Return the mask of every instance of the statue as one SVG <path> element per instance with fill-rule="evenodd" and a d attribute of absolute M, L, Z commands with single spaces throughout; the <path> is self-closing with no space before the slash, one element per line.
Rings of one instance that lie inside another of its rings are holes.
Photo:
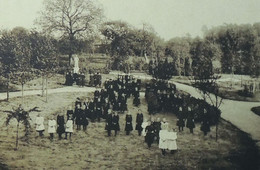
<path fill-rule="evenodd" d="M 79 59 L 77 55 L 76 54 L 73 58 L 74 62 L 74 66 L 73 73 L 79 74 L 79 66 L 78 65 Z"/>

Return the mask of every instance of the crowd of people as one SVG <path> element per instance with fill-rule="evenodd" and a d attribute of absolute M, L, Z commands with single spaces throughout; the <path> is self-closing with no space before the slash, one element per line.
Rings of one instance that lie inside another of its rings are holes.
<path fill-rule="evenodd" d="M 201 122 L 201 129 L 205 136 L 210 130 L 210 126 L 216 124 L 217 119 L 220 115 L 220 111 L 213 106 L 200 99 L 197 99 L 187 94 L 180 93 L 176 90 L 176 86 L 164 80 L 154 80 L 151 82 L 146 84 L 145 96 L 148 104 L 148 110 L 149 114 L 154 114 L 162 111 L 174 113 L 178 117 L 177 124 L 179 131 L 182 131 L 185 126 L 190 129 L 190 131 L 192 134 L 195 127 L 195 122 Z"/>
<path fill-rule="evenodd" d="M 89 86 L 92 87 L 101 87 L 102 83 L 102 77 L 100 73 L 99 72 L 95 72 L 95 73 L 90 72 L 89 77 Z"/>
<path fill-rule="evenodd" d="M 149 74 L 156 78 L 161 79 L 169 79 L 174 75 L 176 71 L 174 65 L 174 63 L 173 62 L 169 62 L 166 58 L 163 62 L 163 60 L 160 60 L 159 62 L 155 60 L 150 60 L 149 64 L 148 68 L 149 66 Z"/>
<path fill-rule="evenodd" d="M 103 118 L 106 122 L 104 128 L 107 132 L 107 136 L 111 136 L 113 130 L 116 137 L 120 129 L 120 114 L 123 115 L 126 111 L 125 118 L 125 125 L 124 130 L 127 136 L 134 130 L 137 130 L 139 136 L 144 136 L 144 139 L 149 149 L 153 143 L 157 143 L 164 156 L 168 148 L 173 154 L 177 147 L 176 141 L 177 139 L 177 133 L 175 128 L 170 127 L 167 121 L 164 117 L 162 120 L 158 117 L 154 120 L 154 114 L 163 111 L 175 113 L 177 117 L 176 127 L 177 125 L 180 133 L 186 125 L 192 134 L 195 127 L 195 122 L 201 121 L 201 129 L 205 135 L 209 132 L 212 123 L 208 113 L 213 111 L 211 106 L 206 104 L 203 100 L 196 99 L 188 95 L 185 95 L 178 92 L 175 85 L 162 80 L 153 80 L 145 85 L 145 97 L 148 104 L 148 111 L 150 115 L 149 120 L 145 118 L 140 109 L 134 118 L 128 110 L 127 99 L 132 96 L 133 100 L 133 107 L 138 106 L 140 103 L 141 80 L 136 79 L 132 76 L 128 75 L 118 75 L 118 78 L 114 80 L 108 78 L 104 83 L 104 88 L 95 91 L 92 98 L 87 98 L 83 100 L 79 98 L 76 99 L 74 107 L 70 107 L 67 111 L 66 122 L 64 114 L 58 113 L 56 121 L 53 115 L 48 121 L 48 132 L 50 135 L 50 139 L 53 141 L 54 133 L 58 132 L 59 139 L 63 139 L 61 135 L 65 133 L 65 139 L 70 138 L 73 132 L 74 126 L 75 125 L 77 131 L 82 129 L 86 132 L 89 121 L 93 122 L 97 121 L 100 122 Z M 36 131 L 38 131 L 40 136 L 42 136 L 44 131 L 44 118 L 38 115 L 36 119 Z M 135 117 L 135 128 L 132 124 Z"/>
<path fill-rule="evenodd" d="M 68 71 L 65 76 L 65 85 L 70 86 L 71 86 L 74 84 L 84 87 L 82 86 L 85 86 L 85 82 L 86 82 L 85 78 L 85 74 L 83 73 L 75 73 Z"/>

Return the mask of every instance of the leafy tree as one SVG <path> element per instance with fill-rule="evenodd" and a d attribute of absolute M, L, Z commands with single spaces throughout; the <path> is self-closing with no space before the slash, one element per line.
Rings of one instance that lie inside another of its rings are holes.
<path fill-rule="evenodd" d="M 68 49 L 69 60 L 69 64 L 72 56 L 76 51 L 77 40 L 83 37 L 87 37 L 97 31 L 97 26 L 101 23 L 103 14 L 101 9 L 91 0 L 44 0 L 44 9 L 41 13 L 41 17 L 35 22 L 41 26 L 44 31 L 50 33 L 55 33 L 59 35 L 63 38 L 68 40 L 69 45 L 65 47 Z"/>
<path fill-rule="evenodd" d="M 176 64 L 177 74 L 178 75 L 190 75 L 191 73 L 191 63 L 190 46 L 191 40 L 189 37 L 185 37 L 183 38 L 176 38 L 170 39 L 167 43 L 166 41 L 165 54 L 166 56 L 170 56 L 172 57 L 175 64 Z"/>
<path fill-rule="evenodd" d="M 220 116 L 221 113 L 219 109 L 222 103 L 223 99 L 224 98 L 219 97 L 219 87 L 217 81 L 220 77 L 221 76 L 215 75 L 214 75 L 213 71 L 207 70 L 208 67 L 204 67 L 202 64 L 201 68 L 197 69 L 199 70 L 193 77 L 191 81 L 194 86 L 200 91 L 204 101 L 207 102 L 208 102 L 216 109 L 213 109 L 205 114 L 203 119 L 208 119 L 209 123 L 211 118 L 214 118 L 217 119 L 212 121 L 216 123 L 216 141 L 218 138 L 218 124 Z"/>
<path fill-rule="evenodd" d="M 14 119 L 17 121 L 16 139 L 16 145 L 15 150 L 19 149 L 18 148 L 19 130 L 20 123 L 21 124 L 25 125 L 24 126 L 26 140 L 28 141 L 28 137 L 30 133 L 31 127 L 30 121 L 31 119 L 29 115 L 30 112 L 35 112 L 33 111 L 39 112 L 38 107 L 34 107 L 34 108 L 27 111 L 25 111 L 22 107 L 22 105 L 18 105 L 20 106 L 16 109 L 11 110 L 13 111 L 3 111 L 9 114 L 7 116 L 5 123 L 7 127 L 8 126 L 11 120 Z"/>

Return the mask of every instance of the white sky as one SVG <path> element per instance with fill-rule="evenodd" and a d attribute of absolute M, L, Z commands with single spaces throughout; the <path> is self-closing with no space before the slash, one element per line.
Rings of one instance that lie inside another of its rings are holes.
<path fill-rule="evenodd" d="M 242 24 L 260 22 L 260 0 L 97 0 L 103 5 L 105 16 L 111 20 L 120 20 L 125 21 L 136 27 L 141 28 L 143 23 L 150 23 L 161 37 L 167 40 L 177 36 L 185 36 L 187 32 L 193 37 L 202 35 L 202 26 L 205 25 L 209 28 L 221 25 L 225 23 Z M 0 0 L 0 29 L 11 29 L 16 26 L 21 26 L 27 28 L 33 28 L 33 22 L 37 15 L 37 11 L 42 9 L 42 0 Z"/>

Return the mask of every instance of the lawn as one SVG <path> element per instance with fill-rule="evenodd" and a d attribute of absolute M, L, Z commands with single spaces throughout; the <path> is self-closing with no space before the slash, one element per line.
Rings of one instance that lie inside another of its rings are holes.
<path fill-rule="evenodd" d="M 20 140 L 18 152 L 14 150 L 15 144 L 15 136 L 16 122 L 11 122 L 10 126 L 6 127 L 4 123 L 6 115 L 1 112 L 0 119 L 1 130 L 0 135 L 0 155 L 2 163 L 7 165 L 8 169 L 164 169 L 253 169 L 257 169 L 259 157 L 257 148 L 249 136 L 227 122 L 222 120 L 219 125 L 219 140 L 215 142 L 215 127 L 211 127 L 211 132 L 205 137 L 200 130 L 200 124 L 196 125 L 194 134 L 190 134 L 188 129 L 185 128 L 184 132 L 178 133 L 178 137 L 177 144 L 179 149 L 178 152 L 172 155 L 168 152 L 167 156 L 162 156 L 157 144 L 154 143 L 149 150 L 147 146 L 144 142 L 144 137 L 139 137 L 136 131 L 132 131 L 129 137 L 124 134 L 124 121 L 125 115 L 120 115 L 120 121 L 121 131 L 117 137 L 111 136 L 109 138 L 104 130 L 105 124 L 104 120 L 99 123 L 90 123 L 87 132 L 79 131 L 74 132 L 71 140 L 57 140 L 57 133 L 53 142 L 49 140 L 47 132 L 43 138 L 39 138 L 34 128 L 30 138 L 30 143 Z M 72 105 L 77 97 L 92 97 L 93 93 L 64 93 L 50 94 L 48 103 L 40 96 L 25 96 L 25 110 L 38 105 L 42 115 L 45 117 L 45 126 L 47 131 L 47 121 L 52 114 L 56 115 L 60 112 L 65 113 L 67 108 Z M 1 102 L 0 105 L 1 110 L 10 110 L 13 106 L 17 106 L 21 102 L 21 98 L 13 98 L 8 102 Z M 176 118 L 174 114 L 168 113 L 161 113 L 154 116 L 162 118 L 166 117 L 170 124 L 171 129 L 176 127 Z M 133 124 L 135 124 L 135 115 L 138 109 L 132 105 L 133 100 L 131 97 L 128 101 L 129 112 L 133 113 Z M 142 94 L 141 105 L 140 109 L 148 119 L 147 106 Z M 31 113 L 32 125 L 35 121 L 36 113 Z M 19 136 L 22 137 L 22 132 Z"/>

